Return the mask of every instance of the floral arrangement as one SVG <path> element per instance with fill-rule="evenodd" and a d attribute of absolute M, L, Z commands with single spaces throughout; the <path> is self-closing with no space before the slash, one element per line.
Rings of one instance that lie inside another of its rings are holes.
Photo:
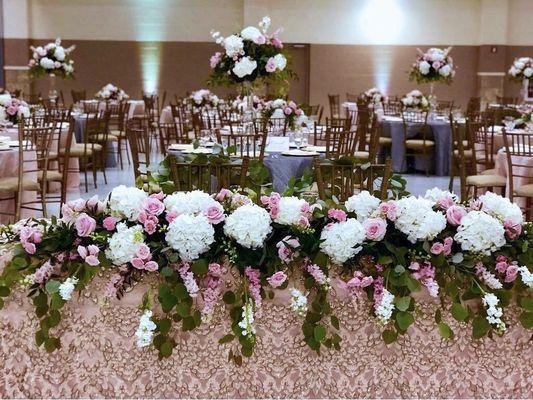
<path fill-rule="evenodd" d="M 529 123 L 533 121 L 531 116 L 533 112 L 533 105 L 525 103 L 526 104 L 521 104 L 517 109 L 519 113 L 520 111 L 522 121 L 525 123 Z"/>
<path fill-rule="evenodd" d="M 200 90 L 192 92 L 189 97 L 194 106 L 201 108 L 206 107 L 211 108 L 215 108 L 222 102 L 217 95 L 213 94 L 210 90 L 206 89 L 200 89 Z"/>
<path fill-rule="evenodd" d="M 16 124 L 23 118 L 30 118 L 30 108 L 26 102 L 17 98 L 13 97 L 9 93 L 0 94 L 0 121 L 8 121 Z"/>
<path fill-rule="evenodd" d="M 249 96 L 237 96 L 231 103 L 231 109 L 237 111 L 246 111 L 249 105 Z M 253 108 L 257 111 L 263 106 L 264 100 L 258 96 L 252 94 L 252 104 Z"/>
<path fill-rule="evenodd" d="M 129 99 L 129 95 L 125 91 L 118 87 L 110 83 L 109 83 L 103 87 L 95 94 L 95 97 L 105 101 L 110 100 L 117 101 L 121 101 Z"/>
<path fill-rule="evenodd" d="M 426 96 L 420 91 L 415 89 L 411 91 L 401 98 L 401 102 L 404 107 L 409 109 L 420 110 L 424 111 L 429 109 L 430 104 Z"/>
<path fill-rule="evenodd" d="M 63 78 L 69 78 L 73 76 L 74 68 L 73 66 L 74 62 L 70 57 L 70 53 L 75 49 L 74 45 L 67 48 L 61 47 L 61 39 L 57 38 L 54 42 L 49 43 L 44 46 L 30 46 L 30 50 L 32 51 L 32 57 L 29 62 L 30 71 L 30 75 L 34 77 L 49 75 L 59 76 Z"/>
<path fill-rule="evenodd" d="M 418 49 L 417 48 L 418 55 L 416 60 L 413 64 L 410 72 L 409 73 L 409 79 L 421 83 L 442 82 L 450 84 L 455 74 L 455 71 L 452 57 L 449 54 L 452 48 L 451 46 L 445 49 L 435 48 L 431 48 L 425 53 Z"/>
<path fill-rule="evenodd" d="M 279 290 L 288 290 L 291 295 L 288 307 L 301 317 L 303 341 L 318 353 L 322 347 L 339 349 L 342 339 L 339 334 L 340 322 L 330 306 L 332 272 L 342 288 L 356 301 L 367 297 L 385 343 L 392 343 L 400 335 L 407 334 L 415 319 L 417 306 L 414 293 L 423 290 L 440 300 L 441 308 L 434 317 L 442 338 L 453 339 L 454 334 L 447 321 L 453 318 L 465 324 L 471 323 L 474 338 L 504 333 L 510 321 L 505 317 L 505 309 L 514 298 L 523 311 L 519 320 L 526 329 L 533 327 L 533 308 L 531 294 L 533 286 L 533 232 L 531 223 L 525 223 L 520 208 L 505 198 L 489 192 L 468 203 L 460 203 L 453 194 L 434 188 L 423 197 L 407 197 L 382 201 L 366 191 L 355 195 L 341 205 L 332 200 L 311 203 L 294 196 L 285 197 L 273 192 L 267 195 L 224 189 L 212 196 L 200 191 L 169 193 L 148 193 L 138 188 L 119 186 L 103 202 L 97 199 L 70 201 L 62 207 L 62 218 L 24 220 L 2 228 L 2 234 L 13 255 L 0 274 L 0 307 L 12 290 L 25 290 L 33 303 L 39 322 L 35 341 L 51 352 L 61 345 L 56 329 L 61 319 L 60 311 L 76 291 L 82 292 L 95 276 L 104 269 L 113 271 L 104 295 L 110 298 L 125 296 L 129 286 L 155 273 L 159 281 L 156 295 L 146 293 L 140 306 L 141 314 L 135 340 L 139 347 L 153 345 L 162 357 L 170 356 L 176 344 L 173 328 L 189 331 L 210 320 L 218 309 L 227 308 L 232 322 L 230 331 L 218 341 L 222 344 L 233 342 L 228 356 L 240 365 L 243 356 L 250 356 L 259 338 L 257 327 L 261 320 L 262 305 Z M 235 271 L 235 283 L 221 283 L 231 268 Z M 476 300 L 481 307 L 470 307 Z"/>
<path fill-rule="evenodd" d="M 514 59 L 513 63 L 508 72 L 511 80 L 521 83 L 523 80 L 532 78 L 533 72 L 533 58 L 529 57 L 522 57 Z"/>
<path fill-rule="evenodd" d="M 260 79 L 266 82 L 282 82 L 293 75 L 287 67 L 287 57 L 283 49 L 283 44 L 279 37 L 281 30 L 277 30 L 272 34 L 267 33 L 271 23 L 270 17 L 265 16 L 259 24 L 259 28 L 252 26 L 244 28 L 240 33 L 236 33 L 226 37 L 221 36 L 220 32 L 210 32 L 214 40 L 223 48 L 223 52 L 216 52 L 210 59 L 210 65 L 213 70 L 209 81 L 213 84 L 231 84 L 247 82 L 253 82 Z"/>
<path fill-rule="evenodd" d="M 380 104 L 386 99 L 386 95 L 377 88 L 373 88 L 369 89 L 361 94 L 360 97 L 366 104 L 371 104 L 375 105 Z"/>
<path fill-rule="evenodd" d="M 278 99 L 270 101 L 258 105 L 258 111 L 261 111 L 262 118 L 265 123 L 267 123 L 272 119 L 279 119 L 284 118 L 288 127 L 293 130 L 307 124 L 308 120 L 303 111 L 294 101 L 287 101 L 283 99 Z"/>

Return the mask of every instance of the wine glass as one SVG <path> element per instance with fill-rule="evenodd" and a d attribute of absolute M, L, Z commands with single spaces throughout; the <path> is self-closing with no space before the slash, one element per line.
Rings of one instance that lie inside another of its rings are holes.
<path fill-rule="evenodd" d="M 294 142 L 297 148 L 299 151 L 302 144 L 303 138 L 302 131 L 300 130 L 296 130 L 294 133 Z"/>
<path fill-rule="evenodd" d="M 513 130 L 515 126 L 515 121 L 514 117 L 510 116 L 506 116 L 503 121 L 505 126 L 507 130 Z"/>

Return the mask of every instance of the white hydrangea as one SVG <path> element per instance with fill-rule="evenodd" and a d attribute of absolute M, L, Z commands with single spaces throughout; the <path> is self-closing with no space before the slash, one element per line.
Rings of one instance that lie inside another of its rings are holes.
<path fill-rule="evenodd" d="M 244 45 L 243 39 L 240 37 L 236 35 L 232 35 L 224 39 L 223 44 L 224 47 L 226 51 L 226 53 L 229 57 L 233 57 L 239 55 L 240 52 L 243 51 Z"/>
<path fill-rule="evenodd" d="M 251 75 L 253 72 L 257 67 L 257 62 L 251 58 L 249 57 L 244 57 L 237 61 L 232 69 L 233 73 L 240 78 L 242 78 L 248 75 Z"/>
<path fill-rule="evenodd" d="M 433 201 L 435 203 L 440 200 L 443 199 L 447 198 L 451 198 L 456 202 L 458 198 L 455 194 L 446 190 L 442 190 L 436 187 L 432 188 L 434 189 L 428 189 L 425 194 L 424 197 L 425 199 Z"/>
<path fill-rule="evenodd" d="M 376 210 L 377 210 L 381 202 L 379 199 L 372 195 L 367 191 L 363 191 L 359 193 L 348 198 L 345 204 L 346 210 L 349 212 L 355 212 L 359 221 L 362 222 L 368 218 Z"/>
<path fill-rule="evenodd" d="M 59 293 L 62 299 L 65 300 L 70 300 L 76 284 L 78 283 L 78 279 L 74 277 L 68 277 L 64 282 L 60 284 L 59 289 Z"/>
<path fill-rule="evenodd" d="M 262 36 L 263 36 L 261 32 L 258 28 L 251 26 L 244 28 L 241 32 L 241 36 L 243 39 L 250 40 L 256 42 Z"/>
<path fill-rule="evenodd" d="M 497 219 L 481 211 L 472 211 L 462 218 L 461 223 L 458 228 L 454 240 L 461 244 L 462 250 L 485 254 L 488 255 L 492 252 L 496 251 L 506 243 L 505 236 L 505 231 L 502 225 Z"/>
<path fill-rule="evenodd" d="M 321 238 L 320 248 L 325 254 L 329 256 L 334 263 L 340 265 L 360 252 L 362 249 L 361 245 L 366 237 L 365 230 L 362 224 L 354 218 L 350 218 L 345 221 L 327 225 L 322 231 Z"/>
<path fill-rule="evenodd" d="M 291 309 L 298 314 L 302 316 L 306 314 L 307 310 L 307 297 L 299 290 L 295 288 L 291 288 L 290 290 L 291 296 Z"/>
<path fill-rule="evenodd" d="M 208 194 L 199 190 L 195 190 L 190 192 L 177 192 L 166 197 L 163 201 L 167 211 L 168 212 L 176 213 L 177 215 L 184 214 L 190 214 L 205 213 L 207 209 L 213 206 L 219 206 L 220 204 Z"/>
<path fill-rule="evenodd" d="M 443 213 L 432 210 L 433 202 L 424 198 L 410 197 L 406 197 L 396 201 L 397 209 L 397 218 L 395 222 L 396 228 L 406 235 L 408 240 L 413 244 L 420 240 L 433 240 L 440 232 L 446 228 L 446 218 Z"/>
<path fill-rule="evenodd" d="M 180 258 L 184 261 L 194 261 L 207 251 L 211 245 L 215 241 L 214 234 L 214 229 L 205 216 L 201 215 L 193 216 L 195 215 L 181 214 L 169 224 L 165 238 L 170 247 L 178 251 Z"/>
<path fill-rule="evenodd" d="M 392 316 L 393 311 L 395 307 L 394 304 L 394 295 L 389 292 L 386 288 L 383 288 L 382 298 L 379 304 L 375 309 L 375 312 L 379 322 L 384 325 L 389 321 Z"/>
<path fill-rule="evenodd" d="M 284 225 L 294 225 L 298 224 L 301 214 L 302 207 L 306 204 L 305 200 L 293 196 L 291 197 L 281 197 L 278 206 L 278 212 L 274 220 L 277 223 Z"/>
<path fill-rule="evenodd" d="M 247 248 L 258 248 L 263 246 L 263 242 L 272 230 L 270 223 L 270 215 L 266 210 L 254 204 L 247 204 L 238 208 L 226 218 L 224 229 L 225 234 L 234 239 L 241 245 Z"/>
<path fill-rule="evenodd" d="M 279 53 L 273 57 L 276 67 L 276 69 L 281 71 L 284 70 L 287 64 L 287 60 L 285 56 L 283 54 Z"/>
<path fill-rule="evenodd" d="M 492 192 L 487 192 L 478 198 L 478 201 L 481 202 L 481 210 L 494 217 L 498 218 L 500 221 L 511 220 L 521 225 L 524 221 L 522 212 L 519 206 L 508 199 Z"/>
<path fill-rule="evenodd" d="M 147 346 L 151 344 L 153 336 L 153 332 L 154 332 L 156 328 L 156 324 L 151 320 L 152 314 L 152 310 L 146 310 L 141 317 L 140 320 L 139 326 L 135 333 L 137 340 L 137 345 L 139 348 Z"/>
<path fill-rule="evenodd" d="M 506 332 L 506 326 L 501 318 L 503 315 L 503 311 L 501 307 L 497 307 L 499 300 L 494 294 L 490 293 L 486 293 L 482 299 L 482 301 L 487 310 L 486 309 L 487 314 L 486 318 L 489 323 L 495 326 L 497 330 L 501 333 Z"/>
<path fill-rule="evenodd" d="M 55 64 L 53 60 L 47 57 L 42 57 L 39 63 L 45 69 L 54 69 L 55 65 Z"/>
<path fill-rule="evenodd" d="M 143 204 L 148 196 L 146 192 L 140 189 L 133 187 L 128 187 L 124 185 L 120 185 L 113 189 L 109 197 L 108 206 L 113 216 L 121 219 L 125 218 L 131 221 L 136 221 L 142 209 Z"/>
<path fill-rule="evenodd" d="M 105 252 L 107 258 L 115 265 L 119 266 L 129 262 L 136 257 L 136 254 L 139 247 L 144 242 L 143 231 L 143 226 L 137 225 L 129 227 L 123 222 L 117 224 L 116 228 L 117 230 L 108 240 L 108 247 Z"/>

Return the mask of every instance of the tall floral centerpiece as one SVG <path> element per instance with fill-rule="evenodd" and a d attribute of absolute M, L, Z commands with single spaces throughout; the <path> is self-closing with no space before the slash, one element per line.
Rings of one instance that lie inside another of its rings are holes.
<path fill-rule="evenodd" d="M 49 97 L 53 100 L 57 99 L 57 92 L 55 89 L 55 77 L 58 76 L 65 79 L 73 77 L 74 69 L 73 65 L 74 61 L 70 58 L 70 54 L 75 48 L 74 44 L 66 49 L 61 44 L 61 39 L 57 38 L 55 42 L 51 42 L 43 46 L 29 46 L 32 53 L 32 57 L 29 61 L 29 75 L 34 78 L 45 76 L 50 76 L 50 87 Z"/>
<path fill-rule="evenodd" d="M 529 57 L 522 57 L 514 59 L 513 63 L 508 72 L 511 80 L 521 83 L 525 80 L 531 78 L 533 74 L 533 58 Z"/>
<path fill-rule="evenodd" d="M 224 50 L 217 52 L 210 58 L 210 64 L 212 71 L 208 82 L 213 85 L 241 85 L 242 95 L 246 95 L 249 100 L 249 104 L 245 113 L 244 122 L 251 122 L 254 117 L 254 110 L 252 104 L 254 85 L 258 83 L 265 84 L 269 83 L 280 84 L 286 87 L 287 79 L 295 76 L 287 66 L 287 56 L 283 49 L 283 42 L 279 39 L 280 29 L 271 34 L 267 33 L 271 23 L 270 17 L 266 16 L 258 23 L 259 27 L 249 26 L 239 32 L 226 37 L 221 36 L 220 32 L 210 32 L 213 38 Z"/>
<path fill-rule="evenodd" d="M 451 51 L 452 47 L 449 47 L 445 49 L 435 48 L 431 48 L 424 53 L 421 49 L 417 49 L 417 58 L 413 64 L 409 74 L 409 79 L 418 83 L 430 83 L 430 91 L 429 100 L 432 108 L 436 108 L 436 97 L 434 94 L 434 83 L 442 82 L 450 85 L 455 74 L 455 69 L 452 57 L 449 55 Z"/>
<path fill-rule="evenodd" d="M 110 83 L 100 89 L 95 95 L 96 98 L 106 101 L 110 100 L 115 101 L 121 101 L 129 99 L 129 95 L 125 91 L 118 87 Z"/>

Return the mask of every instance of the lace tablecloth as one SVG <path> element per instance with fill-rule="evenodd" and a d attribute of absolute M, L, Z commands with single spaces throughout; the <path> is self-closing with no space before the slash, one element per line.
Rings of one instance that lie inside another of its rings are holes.
<path fill-rule="evenodd" d="M 190 333 L 184 333 L 175 328 L 177 345 L 171 358 L 160 360 L 152 348 L 138 349 L 135 344 L 134 332 L 138 326 L 140 314 L 137 307 L 149 283 L 139 284 L 120 301 L 113 300 L 111 306 L 101 306 L 102 293 L 107 280 L 107 276 L 98 276 L 80 298 L 73 298 L 62 310 L 62 321 L 56 329 L 61 333 L 62 349 L 50 354 L 35 345 L 34 336 L 37 323 L 32 308 L 22 293 L 15 293 L 0 313 L 0 351 L 1 355 L 0 394 L 4 397 L 184 397 L 218 398 L 269 397 L 498 397 L 532 398 L 531 377 L 533 354 L 529 334 L 520 327 L 517 320 L 518 310 L 511 308 L 505 317 L 511 327 L 505 336 L 475 341 L 471 338 L 471 326 L 459 326 L 448 314 L 444 316 L 456 333 L 455 339 L 447 341 L 440 338 L 433 317 L 437 302 L 427 300 L 422 303 L 416 322 L 397 343 L 387 346 L 380 339 L 381 329 L 370 314 L 370 304 L 364 300 L 354 304 L 340 300 L 332 293 L 332 301 L 336 314 L 341 318 L 341 351 L 325 350 L 319 356 L 303 345 L 301 327 L 302 318 L 291 311 L 283 292 L 273 300 L 264 301 L 264 316 L 255 323 L 258 341 L 254 355 L 240 367 L 228 362 L 229 345 L 218 345 L 218 339 L 229 331 L 229 318 L 220 306 L 216 311 L 213 321 Z"/>

